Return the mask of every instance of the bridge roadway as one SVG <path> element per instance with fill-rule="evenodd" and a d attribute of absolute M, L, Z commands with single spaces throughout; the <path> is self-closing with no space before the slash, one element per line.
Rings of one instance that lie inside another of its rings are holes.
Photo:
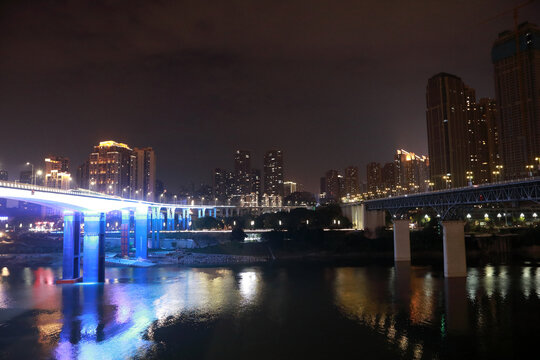
<path fill-rule="evenodd" d="M 62 210 L 64 211 L 63 264 L 63 280 L 67 282 L 81 280 L 80 272 L 81 248 L 81 224 L 84 228 L 83 252 L 84 256 L 83 268 L 84 282 L 103 282 L 105 254 L 104 243 L 106 214 L 112 211 L 120 211 L 122 215 L 121 233 L 122 253 L 126 256 L 130 240 L 131 229 L 133 226 L 136 258 L 148 259 L 148 248 L 160 248 L 160 230 L 191 229 L 192 216 L 196 210 L 199 218 L 208 215 L 215 217 L 219 215 L 227 217 L 241 214 L 247 211 L 259 212 L 289 210 L 295 206 L 247 208 L 223 205 L 189 205 L 151 202 L 117 197 L 80 189 L 64 190 L 34 185 L 4 181 L 0 181 L 0 198 L 28 202 Z"/>
<path fill-rule="evenodd" d="M 443 233 L 444 271 L 446 277 L 455 277 L 466 276 L 466 263 L 464 233 L 464 222 L 462 216 L 463 210 L 480 205 L 509 204 L 514 207 L 519 207 L 522 203 L 536 205 L 540 203 L 540 177 L 531 177 L 531 178 L 449 189 L 368 200 L 361 202 L 343 204 L 343 210 L 359 228 L 372 233 L 375 228 L 385 225 L 385 212 L 388 211 L 392 215 L 394 232 L 394 256 L 396 262 L 405 261 L 411 262 L 409 223 L 407 212 L 412 209 L 427 208 L 433 209 L 442 221 Z"/>

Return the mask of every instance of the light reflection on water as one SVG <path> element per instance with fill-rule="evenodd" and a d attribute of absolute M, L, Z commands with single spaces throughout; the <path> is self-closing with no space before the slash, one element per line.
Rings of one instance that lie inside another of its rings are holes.
<path fill-rule="evenodd" d="M 194 354 L 226 354 L 244 358 L 278 358 L 285 354 L 296 354 L 314 358 L 332 357 L 332 351 L 353 349 L 362 340 L 366 358 L 393 358 L 397 355 L 404 358 L 458 358 L 460 351 L 470 351 L 482 357 L 511 351 L 515 344 L 497 342 L 515 330 L 515 323 L 527 323 L 518 329 L 522 336 L 514 339 L 528 345 L 527 333 L 538 333 L 538 322 L 526 322 L 528 313 L 538 309 L 540 293 L 540 269 L 533 265 L 520 267 L 490 266 L 469 269 L 467 279 L 446 279 L 429 268 L 399 263 L 394 267 L 358 267 L 268 268 L 254 267 L 237 269 L 219 268 L 152 268 L 148 269 L 106 268 L 107 284 L 54 285 L 54 279 L 60 277 L 60 269 L 42 268 L 6 269 L 7 276 L 0 277 L 0 358 L 18 357 L 72 359 L 112 359 L 142 356 L 184 355 L 188 358 Z"/>

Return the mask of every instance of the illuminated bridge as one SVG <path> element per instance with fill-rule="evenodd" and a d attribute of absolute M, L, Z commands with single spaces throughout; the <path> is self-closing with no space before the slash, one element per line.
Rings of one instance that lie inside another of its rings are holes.
<path fill-rule="evenodd" d="M 83 252 L 84 256 L 83 268 L 84 282 L 104 282 L 105 249 L 104 245 L 106 214 L 112 211 L 120 211 L 122 215 L 121 233 L 122 251 L 123 255 L 127 255 L 127 249 L 130 242 L 130 230 L 134 228 L 134 242 L 136 259 L 148 259 L 148 248 L 160 248 L 160 230 L 191 229 L 192 216 L 196 211 L 199 218 L 208 215 L 215 217 L 219 215 L 229 217 L 252 209 L 233 206 L 211 205 L 185 205 L 149 202 L 106 195 L 86 190 L 65 190 L 5 181 L 0 181 L 0 198 L 28 202 L 62 210 L 64 211 L 63 268 L 63 280 L 70 281 L 80 280 L 81 236 L 81 224 L 84 228 Z M 257 207 L 252 210 L 258 212 L 284 210 L 290 210 L 291 207 Z"/>
<path fill-rule="evenodd" d="M 465 187 L 376 199 L 368 200 L 362 202 L 343 204 L 343 211 L 358 228 L 368 231 L 385 225 L 385 212 L 388 211 L 392 215 L 394 231 L 394 252 L 396 261 L 410 261 L 410 248 L 409 221 L 406 215 L 409 210 L 424 208 L 432 208 L 442 220 L 444 253 L 444 270 L 447 277 L 466 275 L 463 211 L 479 205 L 494 205 L 498 204 L 519 207 L 525 205 L 536 205 L 540 203 L 540 177 L 532 177 L 526 179 Z"/>

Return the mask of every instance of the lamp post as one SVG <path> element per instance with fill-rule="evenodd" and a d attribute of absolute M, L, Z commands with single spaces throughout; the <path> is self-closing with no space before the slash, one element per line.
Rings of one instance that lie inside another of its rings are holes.
<path fill-rule="evenodd" d="M 529 177 L 532 177 L 533 175 L 533 173 L 534 165 L 526 165 L 525 167 L 526 169 L 529 173 Z"/>
<path fill-rule="evenodd" d="M 27 166 L 31 166 L 31 184 L 34 185 L 35 185 L 34 167 L 34 165 L 32 163 L 28 162 L 26 164 Z"/>
<path fill-rule="evenodd" d="M 466 171 L 466 175 L 467 181 L 469 186 L 472 186 L 473 176 L 473 172 L 471 171 Z"/>

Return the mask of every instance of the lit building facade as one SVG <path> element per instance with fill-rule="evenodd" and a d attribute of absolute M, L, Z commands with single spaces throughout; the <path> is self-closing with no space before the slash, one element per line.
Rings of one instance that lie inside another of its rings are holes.
<path fill-rule="evenodd" d="M 128 187 L 123 188 L 123 196 L 132 198 L 143 199 L 150 201 L 154 201 L 159 194 L 156 193 L 156 159 L 154 150 L 150 147 L 146 147 L 144 148 L 134 148 L 133 152 L 136 160 L 135 173 L 135 184 L 134 188 Z"/>
<path fill-rule="evenodd" d="M 380 163 L 375 162 L 371 162 L 367 164 L 366 170 L 367 182 L 368 192 L 375 194 L 381 191 L 383 187 L 382 184 L 382 180 L 381 167 Z"/>
<path fill-rule="evenodd" d="M 428 147 L 430 163 L 430 177 L 435 189 L 466 186 L 467 182 L 467 172 L 469 164 L 466 101 L 465 93 L 467 88 L 463 81 L 457 76 L 445 73 L 439 73 L 428 80 L 426 94 L 427 106 L 426 113 L 428 136 Z"/>
<path fill-rule="evenodd" d="M 68 158 L 61 156 L 51 156 L 53 155 L 46 157 L 44 160 L 44 171 L 45 175 L 49 174 L 54 170 L 59 171 L 57 172 L 69 173 L 69 158 Z"/>
<path fill-rule="evenodd" d="M 297 183 L 292 181 L 284 181 L 284 195 L 285 197 L 297 191 Z"/>
<path fill-rule="evenodd" d="M 284 181 L 283 158 L 283 154 L 281 150 L 270 150 L 265 154 L 264 159 L 264 193 L 268 195 L 278 195 L 283 197 L 284 193 L 284 189 L 283 185 Z"/>
<path fill-rule="evenodd" d="M 56 170 L 52 170 L 45 175 L 45 186 L 53 188 L 56 188 L 65 190 L 70 189 L 71 185 L 71 176 L 69 173 Z"/>
<path fill-rule="evenodd" d="M 104 193 L 109 195 L 124 196 L 124 189 L 135 188 L 136 182 L 136 156 L 131 148 L 125 144 L 112 141 L 105 141 L 94 147 L 94 152 L 90 155 L 89 162 L 89 189 L 93 191 Z"/>
<path fill-rule="evenodd" d="M 402 149 L 398 149 L 396 152 L 394 164 L 396 184 L 396 193 L 408 193 L 423 192 L 428 190 L 429 182 L 429 161 L 427 156 L 420 156 Z"/>
<path fill-rule="evenodd" d="M 325 175 L 326 199 L 330 201 L 339 201 L 341 194 L 340 173 L 336 170 L 328 170 Z"/>
<path fill-rule="evenodd" d="M 359 182 L 359 172 L 358 167 L 354 166 L 350 166 L 345 168 L 344 183 L 344 189 L 343 196 L 354 197 L 360 193 Z"/>
<path fill-rule="evenodd" d="M 244 150 L 237 150 L 234 155 L 234 166 L 235 184 L 236 182 L 235 191 L 235 195 L 249 195 L 251 192 L 251 152 Z"/>
<path fill-rule="evenodd" d="M 495 86 L 499 120 L 499 126 L 500 152 L 503 166 L 501 170 L 505 179 L 514 179 L 529 176 L 533 168 L 537 172 L 540 154 L 540 27 L 530 23 L 523 23 L 514 31 L 505 31 L 500 33 L 492 48 L 492 62 L 494 66 Z"/>

